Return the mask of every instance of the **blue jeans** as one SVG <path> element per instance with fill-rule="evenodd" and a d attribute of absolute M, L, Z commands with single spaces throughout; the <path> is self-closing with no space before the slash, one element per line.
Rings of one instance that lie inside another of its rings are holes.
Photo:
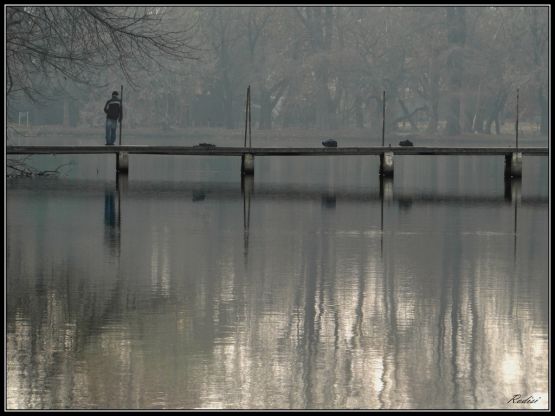
<path fill-rule="evenodd" d="M 109 145 L 113 145 L 115 142 L 116 138 L 117 120 L 108 118 L 106 120 L 106 144 Z"/>

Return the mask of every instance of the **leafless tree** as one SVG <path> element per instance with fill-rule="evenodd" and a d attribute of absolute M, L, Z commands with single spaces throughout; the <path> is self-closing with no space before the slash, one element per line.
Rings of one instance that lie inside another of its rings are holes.
<path fill-rule="evenodd" d="M 37 85 L 41 80 L 58 77 L 81 83 L 92 83 L 96 73 L 109 67 L 119 67 L 128 82 L 133 83 L 132 73 L 136 68 L 162 64 L 164 58 L 182 60 L 194 58 L 195 49 L 190 40 L 191 28 L 171 27 L 171 17 L 166 7 L 74 7 L 8 6 L 6 10 L 6 90 L 8 97 L 13 94 L 22 93 L 30 99 L 36 99 L 40 93 Z"/>

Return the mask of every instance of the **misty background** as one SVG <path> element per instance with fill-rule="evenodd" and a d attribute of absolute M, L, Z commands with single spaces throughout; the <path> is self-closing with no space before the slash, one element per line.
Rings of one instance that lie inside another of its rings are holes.
<path fill-rule="evenodd" d="M 102 130 L 105 121 L 103 107 L 113 91 L 123 85 L 124 131 L 182 132 L 194 128 L 244 129 L 246 86 L 251 85 L 252 127 L 269 135 L 282 129 L 306 129 L 351 131 L 366 137 L 381 135 L 383 95 L 386 91 L 386 132 L 420 133 L 425 135 L 496 134 L 514 135 L 516 94 L 519 89 L 520 127 L 525 135 L 548 135 L 548 7 L 103 7 L 60 7 L 10 6 L 6 8 L 6 42 L 7 118 L 15 133 L 54 133 L 70 129 L 74 133 Z"/>

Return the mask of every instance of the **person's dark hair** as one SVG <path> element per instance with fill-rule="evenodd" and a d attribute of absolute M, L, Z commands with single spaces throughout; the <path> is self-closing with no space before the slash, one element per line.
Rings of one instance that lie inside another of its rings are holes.
<path fill-rule="evenodd" d="M 112 96 L 116 96 L 120 94 L 116 91 L 113 91 L 112 94 Z"/>

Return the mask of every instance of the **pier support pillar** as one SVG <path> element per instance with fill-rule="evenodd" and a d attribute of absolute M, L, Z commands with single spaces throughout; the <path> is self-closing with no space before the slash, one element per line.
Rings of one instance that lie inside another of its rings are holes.
<path fill-rule="evenodd" d="M 252 154 L 247 153 L 242 155 L 241 172 L 242 175 L 253 175 L 254 173 L 254 155 Z"/>
<path fill-rule="evenodd" d="M 118 173 L 127 173 L 129 168 L 129 162 L 128 153 L 124 152 L 118 152 L 117 154 L 116 165 L 116 169 Z"/>
<path fill-rule="evenodd" d="M 382 154 L 380 154 L 380 167 L 379 174 L 383 176 L 393 176 L 394 171 L 393 156 L 393 152 L 385 152 Z"/>
<path fill-rule="evenodd" d="M 505 156 L 505 177 L 513 177 L 520 178 L 522 175 L 522 152 L 514 152 Z"/>

